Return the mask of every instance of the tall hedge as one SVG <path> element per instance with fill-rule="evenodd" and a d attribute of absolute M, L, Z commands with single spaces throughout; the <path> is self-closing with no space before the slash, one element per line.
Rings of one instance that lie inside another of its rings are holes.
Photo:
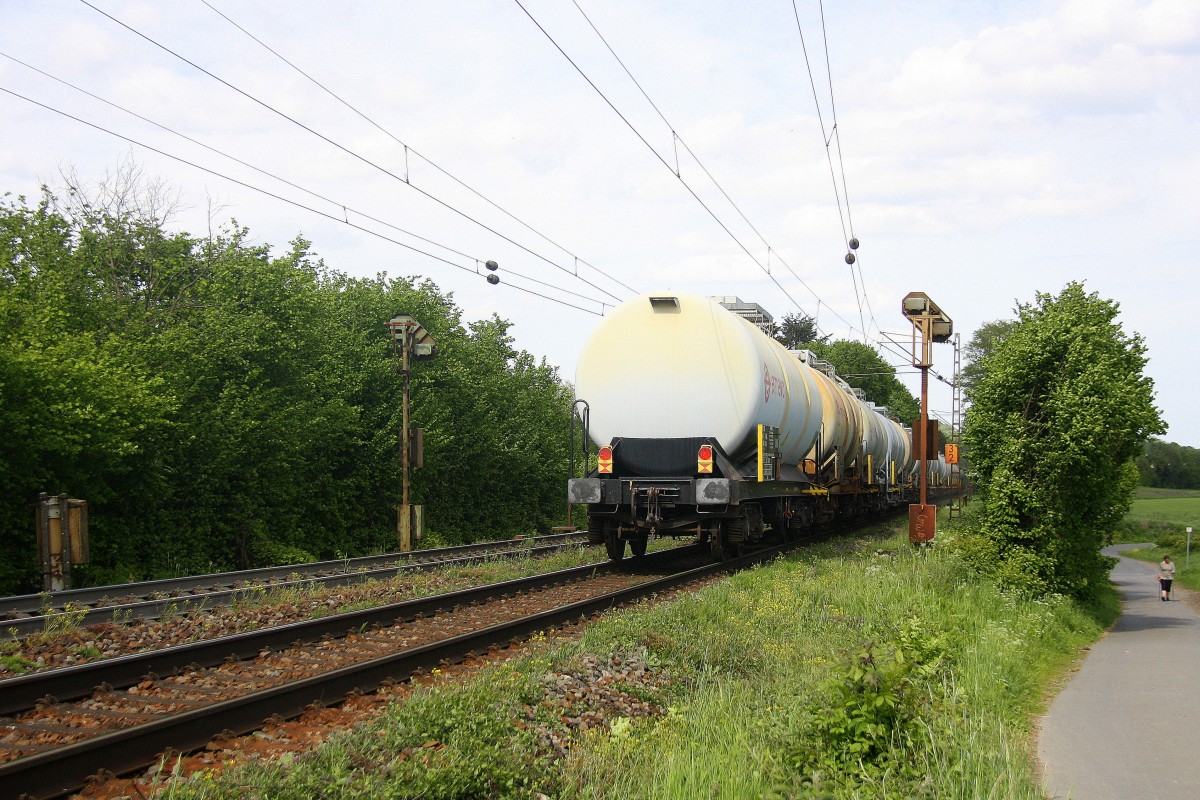
<path fill-rule="evenodd" d="M 413 425 L 426 428 L 426 467 L 414 473 L 413 501 L 426 505 L 426 526 L 439 540 L 460 541 L 543 530 L 563 517 L 569 392 L 554 368 L 514 348 L 507 321 L 496 318 L 473 322 L 434 283 L 415 279 L 352 278 L 326 267 L 301 238 L 277 254 L 236 224 L 209 238 L 168 231 L 161 218 L 121 206 L 95 207 L 46 195 L 35 207 L 12 197 L 0 204 L 0 587 L 0 593 L 39 588 L 31 505 L 40 490 L 90 501 L 93 564 L 81 573 L 91 581 L 125 580 L 395 549 L 395 509 L 401 494 L 399 457 L 400 393 L 386 321 L 402 312 L 422 321 L 439 344 L 439 355 L 412 370 Z"/>
<path fill-rule="evenodd" d="M 1148 437 L 1163 430 L 1151 379 L 1144 374 L 1147 350 L 1139 334 L 1127 335 L 1118 321 L 1119 304 L 1085 291 L 1083 284 L 1071 282 L 1056 296 L 1038 293 L 1034 303 L 1018 306 L 1016 322 L 979 362 L 977 377 L 970 392 L 964 439 L 983 506 L 981 535 L 967 545 L 975 564 L 997 576 L 1005 585 L 1030 594 L 1057 592 L 1083 596 L 1106 579 L 1107 563 L 1099 552 L 1105 534 L 1127 511 L 1138 476 L 1134 463 Z"/>

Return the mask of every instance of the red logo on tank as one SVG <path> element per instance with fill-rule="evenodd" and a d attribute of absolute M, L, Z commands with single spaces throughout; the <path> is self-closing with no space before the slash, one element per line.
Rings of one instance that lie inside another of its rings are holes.
<path fill-rule="evenodd" d="M 782 397 L 784 396 L 784 383 L 782 379 L 771 375 L 767 365 L 764 361 L 763 367 L 764 403 L 768 403 L 772 393 Z"/>

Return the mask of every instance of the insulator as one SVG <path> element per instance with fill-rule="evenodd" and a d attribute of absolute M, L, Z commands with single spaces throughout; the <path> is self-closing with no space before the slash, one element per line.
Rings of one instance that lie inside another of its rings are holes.
<path fill-rule="evenodd" d="M 856 260 L 856 256 L 852 253 L 848 252 L 845 257 L 845 262 L 850 265 L 854 264 Z"/>
<path fill-rule="evenodd" d="M 856 238 L 851 238 L 848 243 L 851 250 L 856 250 L 859 246 L 859 240 Z"/>

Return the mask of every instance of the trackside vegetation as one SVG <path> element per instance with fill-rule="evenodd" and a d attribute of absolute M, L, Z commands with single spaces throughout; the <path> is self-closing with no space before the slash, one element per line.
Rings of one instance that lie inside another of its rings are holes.
<path fill-rule="evenodd" d="M 170 205 L 128 169 L 92 193 L 76 187 L 31 204 L 20 198 L 0 198 L 0 595 L 40 589 L 31 505 L 41 491 L 89 501 L 93 563 L 76 571 L 76 584 L 111 583 L 395 550 L 395 509 L 401 493 L 399 454 L 400 390 L 385 321 L 405 313 L 424 324 L 439 345 L 439 356 L 412 370 L 413 426 L 425 428 L 426 467 L 414 473 L 413 499 L 427 507 L 426 526 L 440 543 L 525 534 L 557 524 L 565 513 L 566 425 L 571 393 L 553 367 L 514 347 L 507 322 L 497 317 L 472 322 L 434 283 L 414 278 L 352 278 L 327 268 L 302 238 L 276 253 L 235 222 L 204 237 L 168 231 Z"/>
<path fill-rule="evenodd" d="M 826 543 L 694 592 L 610 615 L 571 640 L 550 638 L 519 659 L 493 667 L 464 684 L 445 682 L 419 690 L 380 719 L 283 763 L 258 763 L 171 783 L 163 796 L 183 800 L 243 797 L 294 800 L 374 797 L 471 798 L 882 798 L 1001 798 L 1043 800 L 1030 755 L 1031 718 L 1042 707 L 1044 686 L 1116 616 L 1115 594 L 1101 591 L 1089 608 L 1053 593 L 1036 599 L 1002 591 L 971 571 L 951 543 L 958 531 L 943 524 L 942 542 L 929 549 L 913 550 L 897 525 L 878 535 Z"/>

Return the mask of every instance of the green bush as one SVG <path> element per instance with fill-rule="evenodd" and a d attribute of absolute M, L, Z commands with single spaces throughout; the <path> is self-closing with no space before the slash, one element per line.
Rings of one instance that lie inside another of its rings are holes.
<path fill-rule="evenodd" d="M 307 563 L 320 560 L 314 555 L 305 549 L 291 545 L 270 541 L 259 541 L 255 543 L 253 563 L 255 567 L 265 567 Z"/>
<path fill-rule="evenodd" d="M 1161 548 L 1180 552 L 1184 551 L 1186 544 L 1185 534 L 1171 531 L 1163 531 L 1156 536 L 1155 543 Z"/>
<path fill-rule="evenodd" d="M 1093 597 L 1107 581 L 1108 565 L 1097 552 L 1129 508 L 1139 475 L 1133 462 L 1148 437 L 1165 429 L 1154 402 L 1153 383 L 1145 374 L 1146 346 L 1139 334 L 1126 335 L 1117 319 L 1119 304 L 1085 291 L 1083 283 L 1071 282 L 1056 296 L 1038 293 L 1034 303 L 1018 305 L 1017 319 L 977 362 L 964 435 L 982 509 L 978 533 L 994 542 L 995 550 L 979 567 L 986 567 L 1003 588 L 1033 596 L 1063 592 L 1084 600 Z"/>
<path fill-rule="evenodd" d="M 933 632 L 922 619 L 914 615 L 904 621 L 893 639 L 885 642 L 867 641 L 841 658 L 820 695 L 827 700 L 787 738 L 796 744 L 780 758 L 773 795 L 784 798 L 797 787 L 839 787 L 832 797 L 856 797 L 862 783 L 888 777 L 894 787 L 899 780 L 919 791 L 925 777 L 921 763 L 913 757 L 916 744 L 938 717 L 939 673 L 945 668 L 946 638 Z"/>

